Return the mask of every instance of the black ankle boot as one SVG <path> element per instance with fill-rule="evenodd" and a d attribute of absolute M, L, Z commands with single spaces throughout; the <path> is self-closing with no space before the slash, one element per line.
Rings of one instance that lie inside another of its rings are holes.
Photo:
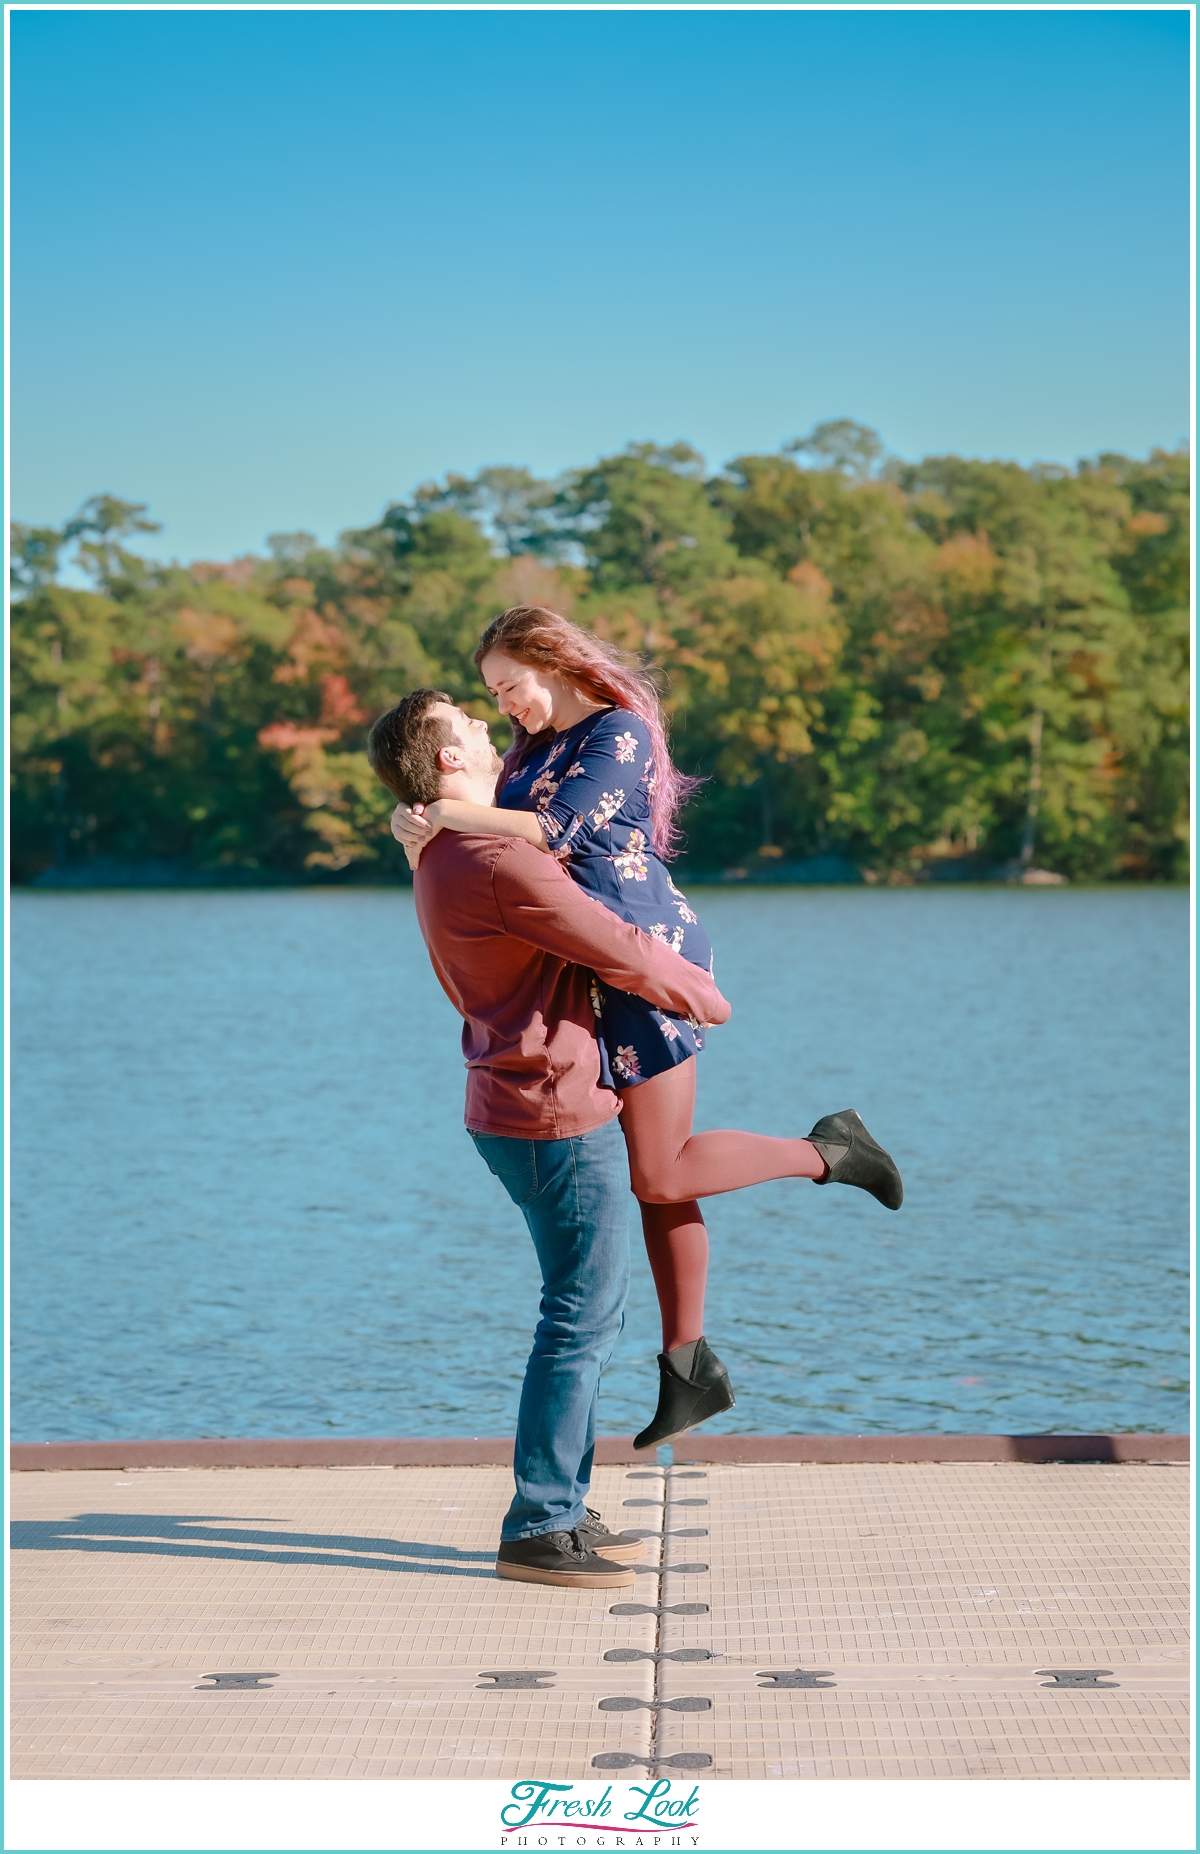
<path fill-rule="evenodd" d="M 699 1341 L 658 1356 L 660 1383 L 658 1407 L 653 1422 L 634 1439 L 635 1449 L 646 1449 L 672 1441 L 712 1417 L 734 1406 L 735 1400 L 726 1369 L 702 1337 Z M 687 1353 L 693 1353 L 689 1368 L 685 1373 L 674 1360 L 686 1361 Z"/>
<path fill-rule="evenodd" d="M 822 1184 L 836 1183 L 856 1186 L 866 1190 L 889 1209 L 898 1210 L 903 1203 L 903 1184 L 897 1167 L 891 1157 L 869 1134 L 857 1112 L 846 1110 L 823 1117 L 817 1122 L 808 1137 L 829 1167 L 826 1177 L 815 1182 Z"/>

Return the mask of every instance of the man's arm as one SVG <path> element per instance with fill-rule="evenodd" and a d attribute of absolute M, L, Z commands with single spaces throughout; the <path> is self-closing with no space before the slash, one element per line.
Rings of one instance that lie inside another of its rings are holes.
<path fill-rule="evenodd" d="M 643 997 L 657 1008 L 716 1024 L 725 1023 L 732 1011 L 708 974 L 651 936 L 620 920 L 599 902 L 583 893 L 559 864 L 523 842 L 514 842 L 494 864 L 493 889 L 505 931 L 537 948 L 594 970 L 605 984 Z"/>

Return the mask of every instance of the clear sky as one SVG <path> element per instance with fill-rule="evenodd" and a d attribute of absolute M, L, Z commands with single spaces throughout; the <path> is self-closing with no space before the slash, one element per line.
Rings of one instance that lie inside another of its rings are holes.
<path fill-rule="evenodd" d="M 12 14 L 13 514 L 56 522 L 98 490 L 146 502 L 165 527 L 146 550 L 190 560 L 259 549 L 268 531 L 309 528 L 326 541 L 441 473 L 512 461 L 548 474 L 643 438 L 693 441 L 715 467 L 740 451 L 770 450 L 824 418 L 850 416 L 877 428 L 893 451 L 1052 459 L 1175 443 L 1188 431 L 1188 13 L 1146 9 L 1055 12 L 327 12 L 38 11 Z"/>

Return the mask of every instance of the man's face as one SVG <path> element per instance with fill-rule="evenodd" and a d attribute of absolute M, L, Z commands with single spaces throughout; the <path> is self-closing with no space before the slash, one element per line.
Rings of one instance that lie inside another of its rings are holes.
<path fill-rule="evenodd" d="M 473 778 L 495 777 L 503 763 L 491 742 L 486 720 L 469 718 L 457 705 L 436 702 L 429 711 L 445 721 L 452 734 L 454 746 L 461 761 L 461 770 Z"/>

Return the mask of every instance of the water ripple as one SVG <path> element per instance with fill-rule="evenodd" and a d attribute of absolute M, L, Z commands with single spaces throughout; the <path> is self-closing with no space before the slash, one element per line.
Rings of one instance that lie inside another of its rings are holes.
<path fill-rule="evenodd" d="M 15 895 L 13 906 L 13 1439 L 138 1436 L 510 1434 L 537 1301 L 537 1275 L 523 1225 L 464 1137 L 457 1022 L 429 971 L 407 891 Z M 796 1134 L 823 1112 L 854 1104 L 903 1164 L 907 1197 L 894 1218 L 861 1194 L 781 1182 L 708 1202 L 713 1258 L 707 1327 L 738 1385 L 739 1403 L 715 1431 L 908 1432 L 1180 1430 L 1187 1426 L 1187 900 L 1178 891 L 1129 891 L 789 891 L 700 895 L 735 1020 L 712 1038 L 701 1065 L 700 1123 Z M 649 1271 L 637 1256 L 626 1332 L 602 1388 L 601 1429 L 627 1434 L 651 1413 L 658 1341 Z"/>

